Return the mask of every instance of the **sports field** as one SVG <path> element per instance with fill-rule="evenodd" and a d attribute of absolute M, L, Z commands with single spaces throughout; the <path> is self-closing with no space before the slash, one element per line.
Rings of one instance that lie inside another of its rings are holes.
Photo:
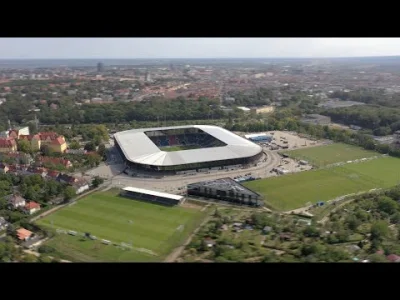
<path fill-rule="evenodd" d="M 163 151 L 168 152 L 182 151 L 183 150 L 198 149 L 202 147 L 195 145 L 180 145 L 178 146 L 172 146 L 159 148 Z"/>
<path fill-rule="evenodd" d="M 306 160 L 311 164 L 315 166 L 323 166 L 332 164 L 340 162 L 352 161 L 358 159 L 371 157 L 379 155 L 377 152 L 365 150 L 359 147 L 340 143 L 335 143 L 333 144 L 313 147 L 281 152 L 288 155 L 292 158 L 300 160 Z"/>
<path fill-rule="evenodd" d="M 313 204 L 319 201 L 327 201 L 343 195 L 369 190 L 373 188 L 384 188 L 394 186 L 400 182 L 400 159 L 391 157 L 380 158 L 358 163 L 347 164 L 343 166 L 304 172 L 296 173 L 288 175 L 246 182 L 245 186 L 258 192 L 264 196 L 266 204 L 275 209 L 284 211 L 304 207 L 309 201 Z"/>
<path fill-rule="evenodd" d="M 200 210 L 180 207 L 167 207 L 155 204 L 128 199 L 118 196 L 116 191 L 98 192 L 80 200 L 73 204 L 37 221 L 39 225 L 48 226 L 58 229 L 75 231 L 80 233 L 76 236 L 69 236 L 60 232 L 56 237 L 47 243 L 52 246 L 66 258 L 75 261 L 159 261 L 189 235 L 200 223 L 204 215 Z M 105 245 L 101 243 L 101 239 L 109 240 L 113 243 L 121 244 L 121 242 L 132 245 L 132 249 L 123 249 L 114 245 Z M 96 236 L 99 240 L 93 241 L 82 237 L 83 232 Z"/>

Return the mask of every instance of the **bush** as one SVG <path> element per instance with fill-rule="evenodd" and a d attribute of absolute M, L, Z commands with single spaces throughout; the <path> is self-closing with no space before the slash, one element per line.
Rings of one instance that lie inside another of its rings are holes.
<path fill-rule="evenodd" d="M 55 252 L 55 249 L 53 247 L 45 245 L 43 245 L 39 247 L 38 250 L 39 253 L 51 253 Z"/>

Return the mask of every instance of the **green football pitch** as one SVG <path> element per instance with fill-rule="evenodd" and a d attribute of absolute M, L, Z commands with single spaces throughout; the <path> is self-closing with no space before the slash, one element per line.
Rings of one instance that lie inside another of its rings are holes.
<path fill-rule="evenodd" d="M 243 185 L 262 194 L 267 205 L 277 210 L 286 211 L 302 207 L 310 203 L 314 204 L 319 201 L 326 201 L 341 196 L 358 192 L 367 191 L 374 188 L 387 188 L 400 183 L 400 159 L 391 157 L 380 158 L 358 163 L 347 164 L 343 166 L 297 173 L 247 182 Z"/>
<path fill-rule="evenodd" d="M 200 146 L 194 145 L 182 145 L 178 146 L 171 146 L 159 148 L 163 151 L 168 152 L 182 151 L 184 150 L 197 149 L 201 148 Z"/>
<path fill-rule="evenodd" d="M 200 223 L 205 213 L 197 209 L 178 207 L 168 207 L 130 199 L 118 196 L 116 191 L 94 193 L 38 221 L 36 224 L 68 231 L 70 230 L 78 232 L 78 236 L 71 236 L 61 233 L 47 243 L 56 248 L 58 252 L 64 253 L 67 259 L 90 261 L 155 261 L 160 260 L 187 237 Z M 132 249 L 128 251 L 114 245 L 123 243 L 132 245 Z M 89 233 L 99 239 L 94 241 L 81 237 L 85 233 Z M 112 241 L 113 245 L 105 245 L 101 243 L 101 239 Z"/>
<path fill-rule="evenodd" d="M 367 158 L 380 155 L 379 153 L 372 151 L 365 150 L 359 147 L 340 143 L 336 143 L 328 145 L 319 146 L 302 149 L 291 150 L 282 152 L 292 158 L 300 160 L 306 160 L 311 164 L 315 166 L 323 166 L 332 164 L 340 162 L 345 162 L 363 158 Z"/>

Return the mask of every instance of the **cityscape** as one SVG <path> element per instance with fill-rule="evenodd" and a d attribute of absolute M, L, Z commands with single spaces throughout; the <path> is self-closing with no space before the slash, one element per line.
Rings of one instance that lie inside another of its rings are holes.
<path fill-rule="evenodd" d="M 24 59 L 10 58 L 0 50 L 0 262 L 78 263 L 85 262 L 233 263 L 342 262 L 366 263 L 375 262 L 400 262 L 400 57 L 392 54 L 347 56 L 333 54 L 312 56 L 257 57 L 247 48 L 250 57 L 213 58 L 205 46 L 204 57 L 182 58 L 177 57 L 111 58 L 34 58 Z M 26 43 L 39 43 L 39 39 L 26 39 Z"/>

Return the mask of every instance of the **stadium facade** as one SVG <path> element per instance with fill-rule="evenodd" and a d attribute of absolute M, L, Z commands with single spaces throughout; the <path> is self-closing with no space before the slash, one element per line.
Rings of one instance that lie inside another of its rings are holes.
<path fill-rule="evenodd" d="M 135 169 L 153 171 L 169 171 L 174 172 L 188 170 L 199 170 L 227 166 L 243 165 L 253 163 L 259 160 L 263 154 L 262 148 L 258 145 L 218 126 L 202 125 L 193 125 L 189 126 L 180 126 L 136 129 L 119 132 L 114 134 L 114 139 L 115 145 L 124 159 L 126 166 Z"/>

